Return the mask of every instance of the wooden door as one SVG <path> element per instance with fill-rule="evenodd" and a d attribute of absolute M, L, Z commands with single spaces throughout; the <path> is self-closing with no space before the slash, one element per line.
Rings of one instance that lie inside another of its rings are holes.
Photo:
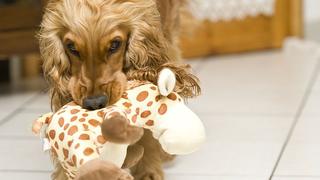
<path fill-rule="evenodd" d="M 18 55 L 36 51 L 38 51 L 38 45 L 37 41 L 35 37 L 37 31 L 41 20 L 42 12 L 42 4 L 41 0 L 11 0 L 12 3 L 0 4 L 0 55 L 4 55 L 8 56 L 16 54 Z"/>
<path fill-rule="evenodd" d="M 192 29 L 188 33 L 182 32 L 180 41 L 183 57 L 188 58 L 213 55 L 214 54 L 231 53 L 263 49 L 272 48 L 280 48 L 285 38 L 289 36 L 296 36 L 301 37 L 303 36 L 302 15 L 302 0 L 276 0 L 275 9 L 275 14 L 271 17 L 265 16 L 249 17 L 242 20 L 234 20 L 227 22 L 211 22 L 207 20 L 201 22 L 193 18 L 193 24 L 197 25 L 196 28 L 190 27 L 190 21 L 186 27 L 182 27 L 182 29 Z M 192 19 L 188 13 L 184 18 L 189 20 Z"/>

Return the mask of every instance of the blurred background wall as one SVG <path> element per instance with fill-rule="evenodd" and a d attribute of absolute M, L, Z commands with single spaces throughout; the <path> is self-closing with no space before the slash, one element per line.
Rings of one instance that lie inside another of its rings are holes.
<path fill-rule="evenodd" d="M 214 20 L 206 18 L 199 19 L 187 8 L 182 9 L 182 28 L 180 42 L 183 56 L 187 59 L 221 54 L 254 51 L 273 48 L 281 48 L 284 40 L 290 36 L 309 38 L 317 40 L 320 36 L 316 36 L 320 31 L 320 0 L 252 0 L 247 2 L 252 3 L 246 5 L 248 9 L 260 2 L 272 3 L 272 10 L 267 9 L 267 13 L 254 12 L 252 16 L 243 16 L 241 19 L 233 18 L 219 20 Z M 41 76 L 41 62 L 39 54 L 37 41 L 35 35 L 41 20 L 42 10 L 46 0 L 0 0 L 0 82 L 8 83 L 16 86 L 21 79 L 29 79 L 36 78 Z M 191 2 L 197 2 L 203 9 L 218 1 L 224 3 L 229 2 L 230 6 L 234 5 L 237 0 L 191 0 Z M 223 7 L 229 7 L 225 3 Z M 218 11 L 224 12 L 224 8 Z M 219 13 L 211 11 L 209 13 Z"/>
<path fill-rule="evenodd" d="M 320 21 L 320 1 L 318 0 L 304 0 L 304 8 L 303 6 L 304 12 L 305 22 L 308 23 L 313 22 Z"/>
<path fill-rule="evenodd" d="M 320 30 L 320 1 L 318 0 L 304 0 L 303 7 L 304 14 L 303 12 L 304 20 L 305 36 L 306 38 L 311 40 L 320 42 L 320 38 L 319 34 Z"/>

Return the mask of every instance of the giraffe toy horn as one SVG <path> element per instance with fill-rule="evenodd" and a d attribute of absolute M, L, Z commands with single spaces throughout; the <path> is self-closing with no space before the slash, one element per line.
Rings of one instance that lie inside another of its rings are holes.
<path fill-rule="evenodd" d="M 168 68 L 164 68 L 160 73 L 159 75 L 158 82 L 158 87 L 161 95 L 166 96 L 168 96 L 172 91 L 173 93 L 174 88 L 176 84 L 176 77 L 174 73 Z"/>

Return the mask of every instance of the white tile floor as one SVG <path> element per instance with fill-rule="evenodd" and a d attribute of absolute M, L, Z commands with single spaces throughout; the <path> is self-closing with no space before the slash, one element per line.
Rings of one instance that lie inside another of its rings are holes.
<path fill-rule="evenodd" d="M 320 59 L 315 56 L 316 46 L 305 42 L 302 48 L 292 47 L 290 51 L 270 51 L 237 55 L 219 56 L 191 62 L 197 74 L 202 81 L 203 95 L 197 99 L 190 101 L 189 105 L 199 114 L 207 128 L 207 142 L 200 151 L 190 155 L 178 157 L 172 166 L 166 168 L 167 180 L 305 180 L 320 180 L 320 123 L 320 79 L 318 63 Z M 49 179 L 49 173 L 52 168 L 48 155 L 41 152 L 40 141 L 30 133 L 30 125 L 32 120 L 39 115 L 50 110 L 47 95 L 35 92 L 5 96 L 0 96 L 0 180 L 16 180 L 25 179 L 40 180 Z"/>

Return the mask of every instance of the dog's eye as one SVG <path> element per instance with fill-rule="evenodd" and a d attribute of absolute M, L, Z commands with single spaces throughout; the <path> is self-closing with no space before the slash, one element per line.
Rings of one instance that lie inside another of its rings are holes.
<path fill-rule="evenodd" d="M 77 52 L 77 48 L 76 50 L 74 43 L 69 43 L 68 42 L 67 47 L 70 53 L 78 57 L 80 57 L 80 54 L 78 50 Z"/>
<path fill-rule="evenodd" d="M 111 43 L 111 47 L 110 45 L 109 52 L 111 53 L 115 53 L 120 47 L 122 43 L 120 40 L 116 39 L 117 40 L 113 40 Z"/>

